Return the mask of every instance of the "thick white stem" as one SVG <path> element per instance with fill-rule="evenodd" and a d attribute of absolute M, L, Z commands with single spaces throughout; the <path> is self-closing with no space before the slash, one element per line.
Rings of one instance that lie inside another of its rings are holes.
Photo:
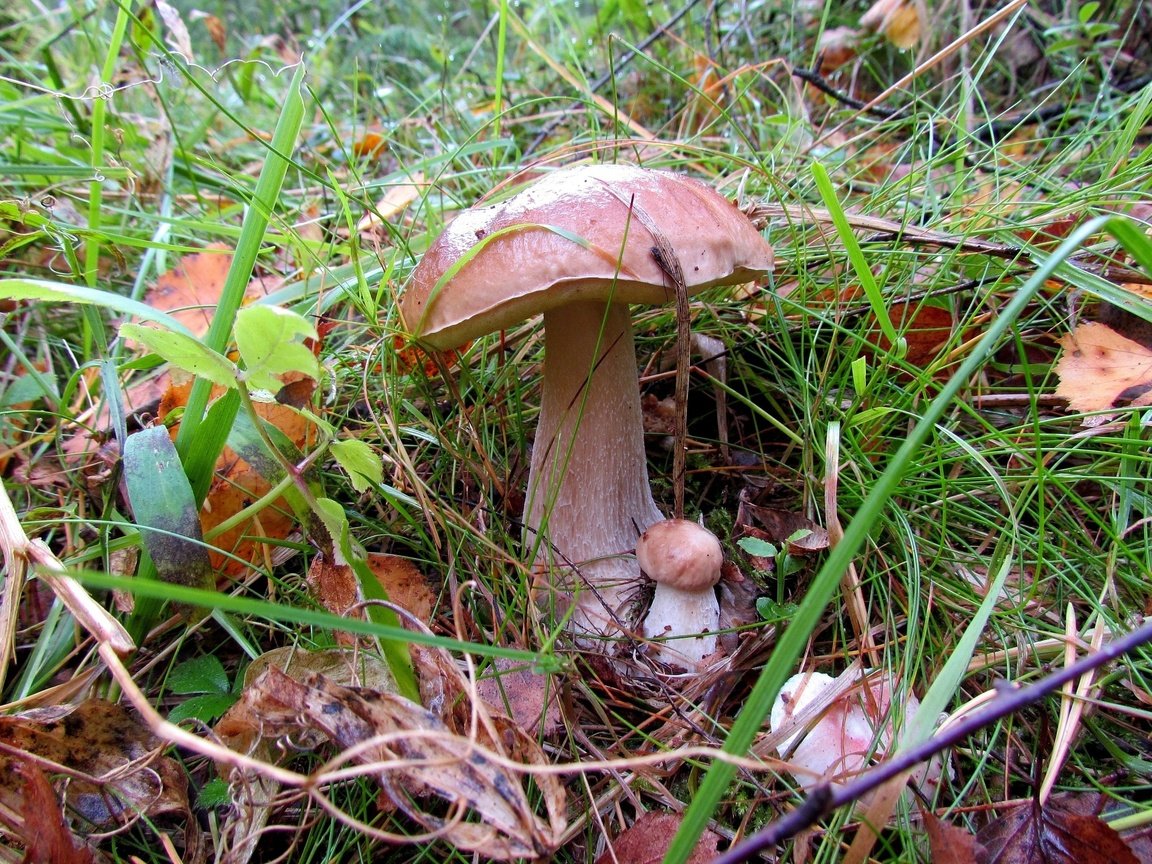
<path fill-rule="evenodd" d="M 575 597 L 572 625 L 576 632 L 611 635 L 631 618 L 630 604 L 640 584 L 640 571 L 632 552 L 639 534 L 663 517 L 652 498 L 648 480 L 635 352 L 627 305 L 580 301 L 545 314 L 545 355 L 541 411 L 532 457 L 525 514 L 525 542 L 535 551 L 535 563 L 546 570 L 548 583 L 559 592 L 555 599 L 560 612 L 570 597 Z"/>
<path fill-rule="evenodd" d="M 718 647 L 719 605 L 715 590 L 711 587 L 695 592 L 684 591 L 657 582 L 652 603 L 643 623 L 643 634 L 646 639 L 668 639 L 656 647 L 653 654 L 665 662 L 694 672 L 701 666 L 704 658 L 716 652 Z"/>

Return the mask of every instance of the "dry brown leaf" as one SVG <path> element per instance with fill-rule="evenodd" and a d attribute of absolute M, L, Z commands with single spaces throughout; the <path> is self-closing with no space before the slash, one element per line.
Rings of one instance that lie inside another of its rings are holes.
<path fill-rule="evenodd" d="M 942 821 L 931 811 L 921 807 L 921 814 L 928 838 L 931 855 L 930 860 L 935 864 L 976 864 L 985 851 L 983 847 L 969 831 Z"/>
<path fill-rule="evenodd" d="M 149 306 L 168 313 L 181 322 L 198 338 L 206 334 L 220 299 L 225 279 L 233 258 L 230 247 L 223 244 L 210 244 L 203 252 L 185 255 L 177 266 L 160 275 L 146 294 L 145 301 Z M 271 277 L 255 277 L 245 290 L 245 303 L 266 295 L 278 287 L 279 280 Z"/>
<path fill-rule="evenodd" d="M 860 19 L 861 26 L 884 35 L 892 45 L 900 49 L 910 49 L 920 41 L 922 34 L 922 9 L 919 0 L 876 0 Z"/>
<path fill-rule="evenodd" d="M 857 52 L 857 44 L 861 35 L 855 29 L 844 26 L 823 30 L 817 43 L 818 61 L 818 70 L 820 74 L 826 77 L 831 75 L 843 66 L 855 59 Z"/>
<path fill-rule="evenodd" d="M 1102 324 L 1085 322 L 1061 340 L 1063 352 L 1054 370 L 1060 379 L 1056 394 L 1068 400 L 1070 409 L 1080 412 L 1094 412 L 1130 406 L 1152 405 L 1152 351 Z M 1085 419 L 1084 425 L 1097 425 L 1107 420 L 1106 415 Z"/>
<path fill-rule="evenodd" d="M 17 760 L 14 773 L 10 776 L 13 786 L 20 785 L 22 804 L 19 814 L 8 814 L 0 807 L 0 821 L 24 847 L 22 864 L 91 864 L 95 860 L 91 850 L 78 842 L 67 826 L 55 792 L 42 770 L 30 761 Z M 0 848 L 7 847 L 7 843 L 0 841 Z M 21 786 L 18 779 L 24 780 Z"/>
<path fill-rule="evenodd" d="M 173 759 L 154 756 L 161 745 L 151 732 L 120 705 L 93 699 L 74 706 L 56 706 L 0 717 L 0 741 L 6 746 L 38 758 L 40 767 L 69 775 L 64 802 L 71 814 L 91 827 L 103 829 L 128 822 L 141 814 L 152 816 L 168 813 L 189 813 L 185 773 Z M 22 790 L 13 784 L 0 783 L 0 805 L 16 810 L 22 808 Z M 0 777 L 13 777 L 20 757 L 0 756 Z"/>
<path fill-rule="evenodd" d="M 507 713 L 528 735 L 552 735 L 562 728 L 557 685 L 549 676 L 536 672 L 523 664 L 503 658 L 497 658 L 485 677 L 479 680 L 477 686 L 480 697 L 495 710 Z"/>
<path fill-rule="evenodd" d="M 226 48 L 227 27 L 220 17 L 198 10 L 191 10 L 190 19 L 194 21 L 199 20 L 203 21 L 210 38 L 220 52 L 224 52 Z"/>
<path fill-rule="evenodd" d="M 390 601 L 409 611 L 420 621 L 431 621 L 437 597 L 428 580 L 409 559 L 382 553 L 370 553 L 365 558 L 366 564 L 385 591 Z M 344 616 L 363 600 L 357 576 L 349 565 L 333 563 L 321 554 L 314 558 L 307 576 L 309 586 L 314 596 L 333 613 Z"/>
<path fill-rule="evenodd" d="M 297 519 L 282 498 L 254 517 L 213 538 L 209 554 L 212 567 L 223 575 L 235 577 L 271 553 L 262 538 L 285 539 L 298 528 Z M 200 515 L 202 529 L 206 534 L 269 492 L 273 486 L 256 468 L 226 447 L 217 462 L 215 474 Z M 303 452 L 315 439 L 316 429 L 295 406 L 275 402 L 255 404 L 256 412 Z M 193 383 L 187 379 L 171 385 L 161 401 L 157 416 L 162 420 L 171 412 L 186 404 Z M 307 402 L 315 386 L 305 386 L 296 396 Z M 179 424 L 171 429 L 175 436 Z M 223 391 L 216 389 L 213 398 Z"/>
<path fill-rule="evenodd" d="M 541 765 L 547 760 L 537 744 L 506 719 L 499 727 L 499 741 L 487 737 L 482 726 L 475 740 L 453 730 L 437 714 L 394 694 L 337 685 L 322 675 L 309 673 L 298 682 L 274 667 L 265 671 L 245 692 L 242 700 L 259 719 L 265 736 L 291 735 L 295 742 L 304 734 L 321 732 L 345 752 L 356 747 L 354 762 L 370 765 L 391 804 L 456 848 L 471 851 L 493 860 L 546 857 L 555 850 L 564 827 L 563 790 L 558 781 L 547 775 L 536 778 L 537 789 L 542 792 L 549 818 L 538 818 L 527 794 L 522 776 L 503 767 L 493 756 Z M 417 798 L 432 795 L 451 805 L 448 819 L 417 807 Z M 467 821 L 469 813 L 480 821 Z"/>
<path fill-rule="evenodd" d="M 1058 798 L 1051 798 L 1044 806 L 1034 800 L 1017 805 L 983 828 L 976 837 L 986 852 L 977 858 L 978 864 L 1138 864 L 1138 859 L 1122 838 L 1099 817 L 1072 811 Z"/>
<path fill-rule="evenodd" d="M 943 308 L 923 304 L 893 303 L 887 311 L 889 318 L 897 332 L 903 336 L 907 347 L 905 361 L 912 366 L 923 368 L 935 361 L 952 336 L 954 322 L 951 312 Z M 890 349 L 890 342 L 880 331 L 872 334 L 884 352 Z"/>
<path fill-rule="evenodd" d="M 389 187 L 385 193 L 377 202 L 373 211 L 365 215 L 357 225 L 357 231 L 361 233 L 368 230 L 378 228 L 401 213 L 421 196 L 425 180 L 423 173 L 417 172 L 410 176 L 410 182 Z M 383 146 L 382 141 L 379 146 Z"/>
<path fill-rule="evenodd" d="M 380 155 L 386 147 L 388 141 L 383 135 L 376 131 L 368 130 L 357 140 L 352 145 L 352 151 L 355 156 L 360 157 L 375 157 Z"/>
<path fill-rule="evenodd" d="M 754 536 L 778 546 L 784 545 L 788 554 L 801 555 L 822 551 L 828 548 L 829 539 L 827 530 L 798 513 L 757 505 L 743 497 L 739 503 L 734 533 L 735 537 Z M 791 539 L 805 530 L 806 534 Z"/>
<path fill-rule="evenodd" d="M 673 838 L 680 827 L 682 819 L 680 815 L 655 811 L 650 811 L 640 816 L 633 825 L 621 833 L 611 844 L 611 848 L 598 857 L 595 864 L 660 864 L 667 852 Z M 688 859 L 688 864 L 707 864 L 715 858 L 722 838 L 714 832 L 705 829 Z"/>
<path fill-rule="evenodd" d="M 366 556 L 366 563 L 386 592 L 390 600 L 413 614 L 415 618 L 423 622 L 430 622 L 437 603 L 437 593 L 428 579 L 411 560 L 398 556 L 381 553 L 371 553 Z"/>

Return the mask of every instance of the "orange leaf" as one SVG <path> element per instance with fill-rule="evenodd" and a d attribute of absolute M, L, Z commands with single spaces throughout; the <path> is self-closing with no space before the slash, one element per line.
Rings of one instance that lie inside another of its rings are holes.
<path fill-rule="evenodd" d="M 213 538 L 210 559 L 213 567 L 225 576 L 238 576 L 250 564 L 260 561 L 269 551 L 262 539 L 285 539 L 298 527 L 296 518 L 284 499 L 279 499 L 255 516 Z M 273 486 L 255 468 L 229 448 L 225 448 L 216 464 L 216 472 L 200 514 L 202 530 L 207 533 L 268 493 Z M 290 405 L 277 403 L 256 403 L 256 410 L 260 417 L 281 431 L 298 449 L 305 450 L 315 439 L 315 427 Z M 191 388 L 191 380 L 171 385 L 161 401 L 159 416 L 161 420 L 170 412 L 185 405 Z M 291 389 L 299 407 L 310 399 L 313 388 Z M 290 382 L 285 389 L 297 388 L 297 382 Z M 172 430 L 174 435 L 178 429 L 178 423 Z"/>
<path fill-rule="evenodd" d="M 1063 352 L 1054 370 L 1061 380 L 1055 394 L 1068 400 L 1070 409 L 1080 412 L 1094 412 L 1134 405 L 1152 405 L 1152 350 L 1118 333 L 1104 324 L 1085 322 L 1061 340 Z M 1098 425 L 1102 418 L 1091 418 L 1085 425 Z"/>
<path fill-rule="evenodd" d="M 169 313 L 187 327 L 196 337 L 206 334 L 220 299 L 226 276 L 233 258 L 230 248 L 222 244 L 212 244 L 200 253 L 185 255 L 177 266 L 159 276 L 146 295 L 145 302 L 152 307 Z M 249 301 L 265 295 L 274 287 L 269 279 L 257 277 L 246 287 L 245 300 Z"/>

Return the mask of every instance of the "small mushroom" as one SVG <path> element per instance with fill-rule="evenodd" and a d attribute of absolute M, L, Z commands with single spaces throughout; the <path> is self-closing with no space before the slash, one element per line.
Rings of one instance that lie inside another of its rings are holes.
<path fill-rule="evenodd" d="M 681 519 L 669 519 L 651 525 L 637 541 L 636 557 L 642 571 L 656 583 L 652 604 L 643 622 L 643 635 L 650 640 L 662 639 L 655 649 L 655 655 L 664 662 L 694 671 L 707 656 L 716 652 L 720 613 L 715 587 L 720 579 L 723 556 L 720 542 L 712 532 L 692 521 Z"/>
<path fill-rule="evenodd" d="M 837 679 L 820 672 L 798 673 L 785 682 L 771 710 L 770 723 L 773 732 L 779 731 L 810 706 L 824 705 L 815 724 L 791 734 L 777 745 L 778 752 L 796 769 L 795 774 L 802 786 L 809 789 L 826 778 L 835 786 L 857 774 L 873 759 L 882 758 L 892 745 L 894 730 L 891 714 L 892 680 L 884 674 L 874 675 L 852 668 Z M 933 786 L 939 783 L 942 769 L 939 761 L 935 760 L 919 768 L 914 777 L 919 784 Z M 921 706 L 917 698 L 910 692 L 903 697 L 903 722 L 905 726 L 913 721 Z M 857 680 L 845 681 L 845 674 Z"/>
<path fill-rule="evenodd" d="M 532 454 L 524 518 L 526 547 L 564 603 L 574 597 L 571 628 L 583 634 L 610 635 L 627 625 L 640 581 L 639 567 L 631 554 L 638 533 L 663 519 L 649 488 L 629 303 L 663 304 L 676 298 L 660 248 L 674 251 L 688 292 L 754 280 L 770 271 L 773 250 L 742 212 L 708 185 L 682 175 L 624 165 L 600 165 L 557 170 L 498 204 L 466 210 L 452 221 L 415 267 L 399 306 L 404 323 L 418 342 L 443 351 L 543 312 L 545 347 L 541 407 Z"/>

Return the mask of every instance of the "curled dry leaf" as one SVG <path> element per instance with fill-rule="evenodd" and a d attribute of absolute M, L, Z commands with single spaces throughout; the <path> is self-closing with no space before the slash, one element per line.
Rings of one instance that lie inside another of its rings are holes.
<path fill-rule="evenodd" d="M 550 812 L 546 821 L 536 815 L 521 777 L 500 764 L 503 759 L 543 764 L 545 758 L 537 745 L 509 721 L 502 725 L 499 745 L 481 732 L 473 739 L 452 730 L 436 713 L 390 693 L 337 685 L 322 675 L 308 673 L 299 682 L 273 667 L 262 673 L 242 698 L 261 719 L 264 735 L 290 735 L 300 741 L 300 733 L 322 733 L 356 762 L 370 766 L 391 804 L 429 831 L 459 849 L 475 852 L 493 860 L 543 857 L 555 850 L 563 827 L 562 791 L 554 778 L 542 777 L 537 782 Z M 451 805 L 447 818 L 418 807 L 417 798 L 434 796 Z M 468 810 L 480 821 L 467 821 Z"/>
<path fill-rule="evenodd" d="M 186 777 L 180 766 L 169 757 L 156 756 L 162 744 L 131 714 L 118 704 L 92 699 L 73 706 L 56 706 L 0 717 L 0 741 L 6 753 L 19 752 L 35 758 L 38 768 L 69 777 L 62 801 L 74 824 L 85 826 L 88 831 L 107 830 L 144 816 L 152 818 L 166 814 L 181 814 L 189 827 L 186 839 L 190 860 L 198 856 L 199 838 L 188 802 Z M 26 811 L 28 785 L 4 782 L 0 784 L 0 810 Z M 20 763 L 30 761 L 20 756 L 0 755 L 0 777 L 15 777 Z"/>
<path fill-rule="evenodd" d="M 1070 408 L 1079 412 L 1093 412 L 1152 404 L 1152 350 L 1122 335 L 1104 324 L 1085 322 L 1061 340 L 1063 351 L 1055 369 L 1060 381 L 1055 393 L 1067 400 Z M 1105 414 L 1085 419 L 1084 426 L 1099 425 L 1109 419 Z"/>
<path fill-rule="evenodd" d="M 90 864 L 95 860 L 91 850 L 78 842 L 68 828 L 54 789 L 41 769 L 30 761 L 17 759 L 14 772 L 10 775 L 12 787 L 19 787 L 22 807 L 18 813 L 7 813 L 0 807 L 0 823 L 23 847 L 22 864 Z M 0 849 L 8 848 L 7 838 L 0 837 Z"/>

